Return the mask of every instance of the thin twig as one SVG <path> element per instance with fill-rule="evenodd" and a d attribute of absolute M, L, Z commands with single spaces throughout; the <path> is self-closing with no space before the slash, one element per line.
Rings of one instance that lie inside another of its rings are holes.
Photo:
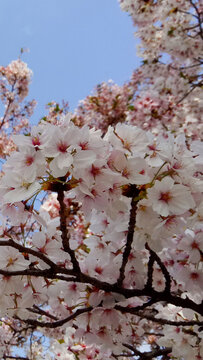
<path fill-rule="evenodd" d="M 74 313 L 63 319 L 52 322 L 41 322 L 37 320 L 33 319 L 26 319 L 24 320 L 20 318 L 18 319 L 26 323 L 36 327 L 51 328 L 56 328 L 61 326 L 65 324 L 74 319 L 80 315 L 87 312 L 89 312 L 93 309 L 90 305 L 90 307 L 78 309 Z"/>
<path fill-rule="evenodd" d="M 191 4 L 195 10 L 197 15 L 198 24 L 200 32 L 199 33 L 201 38 L 203 39 L 203 34 L 202 21 L 201 19 L 202 13 L 199 12 L 197 7 L 195 3 L 194 4 L 192 0 L 189 0 Z"/>
<path fill-rule="evenodd" d="M 170 293 L 171 287 L 171 278 L 169 273 L 166 267 L 161 260 L 157 254 L 149 247 L 148 243 L 146 243 L 145 247 L 150 253 L 150 258 L 149 262 L 148 275 L 149 277 L 147 282 L 146 287 L 148 286 L 152 287 L 152 283 L 153 265 L 155 261 L 159 266 L 164 276 L 165 280 L 165 287 L 164 292 Z"/>
<path fill-rule="evenodd" d="M 125 270 L 128 260 L 131 250 L 133 240 L 134 232 L 136 221 L 136 212 L 137 208 L 138 200 L 137 198 L 139 194 L 139 190 L 135 187 L 134 187 L 132 196 L 131 205 L 129 222 L 128 227 L 128 231 L 126 243 L 125 248 L 123 253 L 122 264 L 120 268 L 120 273 L 119 277 L 117 281 L 117 285 L 120 286 L 121 286 L 125 277 Z"/>
<path fill-rule="evenodd" d="M 134 354 L 130 356 L 139 356 L 139 359 L 137 360 L 149 360 L 154 359 L 154 358 L 162 355 L 166 355 L 170 353 L 171 353 L 172 349 L 171 347 L 167 347 L 163 349 L 160 348 L 152 350 L 153 351 L 147 352 L 141 352 L 135 348 L 131 345 L 127 344 L 123 344 L 125 347 L 134 352 Z"/>
<path fill-rule="evenodd" d="M 36 305 L 34 303 L 33 308 L 27 308 L 27 310 L 33 313 L 45 316 L 55 321 L 58 321 L 59 319 L 53 315 L 43 310 Z"/>
<path fill-rule="evenodd" d="M 195 326 L 195 325 L 199 326 L 203 326 L 203 321 L 194 320 L 176 321 L 169 320 L 161 318 L 156 318 L 151 315 L 150 315 L 143 313 L 143 314 L 139 312 L 136 315 L 140 317 L 151 321 L 163 325 L 179 326 L 184 326 L 182 327 L 189 326 Z"/>
<path fill-rule="evenodd" d="M 66 213 L 66 206 L 64 202 L 64 188 L 63 184 L 58 183 L 57 195 L 58 193 L 57 198 L 59 202 L 60 206 L 59 214 L 60 218 L 60 229 L 62 233 L 61 235 L 62 239 L 62 242 L 64 250 L 65 251 L 69 254 L 71 259 L 74 271 L 75 272 L 79 274 L 81 273 L 80 268 L 78 260 L 76 258 L 74 250 L 71 249 L 69 243 L 69 239 L 70 237 L 68 233 L 66 221 L 67 220 Z"/>
<path fill-rule="evenodd" d="M 53 269 L 55 268 L 56 264 L 52 261 L 46 256 L 42 253 L 27 247 L 21 245 L 17 243 L 11 239 L 7 240 L 0 240 L 0 246 L 10 246 L 18 250 L 19 250 L 19 252 L 26 254 L 30 254 L 35 256 L 36 257 L 40 259 L 48 265 Z M 72 272 L 71 273 L 72 275 Z"/>
<path fill-rule="evenodd" d="M 23 360 L 31 360 L 27 357 L 22 357 L 18 356 L 14 357 L 16 356 L 5 355 L 4 354 L 3 359 L 8 359 Z"/>

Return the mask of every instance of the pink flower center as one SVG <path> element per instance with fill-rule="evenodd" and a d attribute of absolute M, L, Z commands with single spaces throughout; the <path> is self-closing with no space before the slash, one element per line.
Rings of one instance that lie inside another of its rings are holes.
<path fill-rule="evenodd" d="M 154 144 L 152 145 L 148 145 L 149 150 L 155 151 L 156 150 L 156 146 Z"/>
<path fill-rule="evenodd" d="M 103 270 L 100 266 L 96 266 L 98 267 L 95 267 L 95 272 L 99 274 L 102 274 Z"/>
<path fill-rule="evenodd" d="M 124 140 L 123 143 L 123 147 L 130 152 L 131 150 L 131 144 L 126 140 Z"/>
<path fill-rule="evenodd" d="M 92 166 L 91 171 L 90 171 L 94 178 L 98 175 L 101 174 L 101 169 L 93 165 Z"/>
<path fill-rule="evenodd" d="M 40 145 L 40 141 L 38 137 L 37 136 L 33 138 L 32 139 L 32 144 L 35 146 L 39 146 Z"/>
<path fill-rule="evenodd" d="M 100 249 L 104 249 L 104 244 L 102 243 L 98 243 L 98 244 L 97 248 Z"/>
<path fill-rule="evenodd" d="M 165 193 L 161 193 L 160 196 L 159 200 L 163 201 L 167 203 L 170 201 L 171 197 L 170 192 L 163 192 Z"/>
<path fill-rule="evenodd" d="M 109 224 L 108 220 L 106 219 L 105 218 L 102 222 L 105 227 L 107 227 Z"/>
<path fill-rule="evenodd" d="M 194 242 L 191 244 L 192 249 L 199 249 L 199 245 L 196 241 L 192 241 Z"/>
<path fill-rule="evenodd" d="M 175 164 L 174 162 L 173 168 L 176 169 L 180 169 L 182 167 L 180 163 L 176 162 Z"/>
<path fill-rule="evenodd" d="M 97 191 L 94 189 L 93 190 L 92 188 L 91 193 L 95 198 L 97 195 Z"/>
<path fill-rule="evenodd" d="M 159 286 L 163 285 L 163 281 L 161 279 L 156 282 L 158 286 Z"/>
<path fill-rule="evenodd" d="M 6 267 L 10 267 L 9 266 L 14 264 L 17 259 L 18 258 L 14 259 L 10 257 L 8 260 L 7 265 Z"/>
<path fill-rule="evenodd" d="M 73 284 L 71 284 L 70 288 L 69 286 L 70 290 L 75 291 L 77 290 L 77 286 L 74 282 Z"/>
<path fill-rule="evenodd" d="M 64 143 L 60 143 L 59 145 L 58 143 L 57 149 L 58 147 L 58 151 L 62 152 L 60 153 L 65 153 L 68 147 L 68 145 Z"/>
<path fill-rule="evenodd" d="M 167 217 L 165 224 L 166 227 L 169 228 L 175 224 L 176 222 L 176 216 L 174 215 L 170 215 L 172 216 Z"/>
<path fill-rule="evenodd" d="M 80 143 L 79 146 L 80 146 L 82 150 L 87 150 L 88 148 L 88 142 L 83 142 L 85 143 Z"/>
<path fill-rule="evenodd" d="M 122 172 L 122 176 L 128 178 L 130 174 L 127 168 L 124 168 Z"/>
<path fill-rule="evenodd" d="M 193 272 L 190 274 L 190 278 L 194 280 L 197 280 L 199 278 L 199 274 L 197 272 Z"/>
<path fill-rule="evenodd" d="M 28 156 L 26 159 L 25 164 L 28 166 L 32 165 L 33 161 L 34 163 L 34 158 L 32 156 Z"/>

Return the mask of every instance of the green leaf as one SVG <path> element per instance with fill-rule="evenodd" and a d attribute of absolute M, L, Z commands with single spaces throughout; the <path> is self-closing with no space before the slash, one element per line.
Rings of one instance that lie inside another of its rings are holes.
<path fill-rule="evenodd" d="M 57 112 L 61 111 L 60 110 L 60 108 L 58 104 L 56 104 L 54 111 Z"/>
<path fill-rule="evenodd" d="M 173 35 L 175 28 L 173 27 L 171 27 L 167 34 L 169 36 L 174 36 L 174 33 Z"/>
<path fill-rule="evenodd" d="M 179 73 L 179 74 L 181 78 L 182 78 L 186 79 L 186 77 L 182 71 Z"/>
<path fill-rule="evenodd" d="M 59 344 L 61 344 L 65 343 L 64 339 L 58 339 L 57 342 L 58 340 Z"/>
<path fill-rule="evenodd" d="M 135 108 L 133 105 L 129 105 L 128 107 L 128 111 L 129 110 L 133 111 Z"/>

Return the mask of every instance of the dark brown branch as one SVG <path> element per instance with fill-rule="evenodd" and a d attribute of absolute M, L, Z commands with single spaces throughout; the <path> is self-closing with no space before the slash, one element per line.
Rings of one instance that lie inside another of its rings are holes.
<path fill-rule="evenodd" d="M 201 87 L 203 83 L 201 80 L 199 83 L 195 84 L 193 84 L 189 91 L 185 94 L 184 95 L 176 104 L 177 105 L 178 105 L 192 92 L 195 88 L 200 87 Z"/>
<path fill-rule="evenodd" d="M 116 283 L 112 284 L 102 281 L 82 273 L 76 273 L 74 277 L 66 277 L 58 274 L 73 275 L 76 271 L 63 268 L 55 264 L 43 254 L 38 252 L 34 250 L 23 246 L 17 243 L 10 239 L 11 240 L 5 241 L 0 241 L 0 246 L 9 246 L 13 247 L 17 249 L 21 252 L 31 254 L 39 258 L 52 267 L 46 270 L 30 269 L 26 269 L 21 271 L 17 271 L 11 272 L 5 270 L 1 270 L 1 273 L 6 276 L 28 275 L 33 276 L 39 276 L 46 277 L 52 279 L 58 279 L 66 281 L 72 281 L 80 283 L 84 283 L 89 284 L 97 288 L 106 292 L 121 294 L 127 299 L 132 297 L 139 296 L 148 296 L 151 300 L 145 304 L 143 304 L 141 308 L 135 310 L 142 310 L 146 307 L 158 302 L 164 302 L 172 304 L 178 307 L 188 308 L 202 315 L 203 315 L 203 304 L 197 304 L 188 298 L 184 298 L 184 299 L 179 296 L 173 295 L 169 292 L 165 290 L 159 293 L 149 286 L 145 286 L 144 289 L 130 289 L 124 288 Z M 163 273 L 166 279 L 166 283 L 170 284 L 169 283 L 167 271 L 164 267 L 159 258 L 154 252 L 153 255 L 158 263 L 162 268 Z"/>
<path fill-rule="evenodd" d="M 21 270 L 11 271 L 0 269 L 0 274 L 7 277 L 14 276 L 28 276 L 43 277 L 48 278 L 55 279 L 55 276 L 52 276 L 52 270 L 50 269 L 41 270 L 39 269 L 29 269 Z"/>
<path fill-rule="evenodd" d="M 123 343 L 123 347 L 124 345 L 125 347 L 133 352 L 131 355 L 131 357 L 134 356 L 142 356 L 143 353 L 138 350 L 133 346 L 129 344 Z"/>
<path fill-rule="evenodd" d="M 150 255 L 148 263 L 147 281 L 146 286 L 145 284 L 145 288 L 152 289 L 153 279 L 153 267 L 155 260 L 151 253 L 150 254 Z"/>
<path fill-rule="evenodd" d="M 140 306 L 133 308 L 126 307 L 118 305 L 115 306 L 115 310 L 116 309 L 124 313 L 129 313 L 133 314 L 138 315 L 137 312 L 155 303 L 161 302 L 165 302 L 167 304 L 172 304 L 178 307 L 187 308 L 192 310 L 203 316 L 203 301 L 200 305 L 194 302 L 188 298 L 182 298 L 171 294 L 164 291 L 162 292 L 158 292 L 153 290 L 152 292 L 151 290 L 151 300 L 148 302 Z M 150 292 L 149 290 L 148 294 L 144 294 L 150 296 Z"/>
<path fill-rule="evenodd" d="M 29 269 L 12 271 L 0 269 L 0 274 L 7 277 L 14 276 L 28 276 L 41 277 L 49 279 L 58 280 L 62 280 L 68 282 L 75 282 L 77 278 L 73 277 L 68 277 L 61 275 L 59 275 L 56 273 L 64 271 L 59 268 L 57 268 L 54 272 L 52 268 L 42 270 L 40 269 L 32 268 L 34 269 Z"/>
<path fill-rule="evenodd" d="M 131 250 L 133 240 L 134 232 L 136 221 L 136 213 L 138 200 L 137 198 L 139 194 L 139 190 L 135 187 L 137 186 L 131 186 L 132 190 L 132 196 L 130 214 L 129 222 L 128 227 L 128 231 L 126 243 L 125 248 L 123 253 L 122 264 L 120 268 L 120 274 L 116 284 L 119 286 L 121 286 L 125 277 L 125 270 L 128 260 Z"/>
<path fill-rule="evenodd" d="M 162 272 L 165 279 L 165 287 L 164 292 L 170 293 L 171 287 L 171 278 L 169 273 L 166 267 L 161 260 L 157 254 L 149 247 L 148 243 L 146 243 L 145 246 L 148 251 L 149 251 L 150 255 L 148 271 L 148 278 L 146 286 L 147 288 L 148 286 L 152 287 L 152 283 L 153 267 L 154 262 L 156 262 L 159 266 Z"/>
<path fill-rule="evenodd" d="M 81 273 L 80 276 L 76 277 L 76 282 L 78 282 L 90 284 L 97 288 L 106 292 L 109 292 L 116 293 L 124 295 L 125 298 L 128 298 L 136 296 L 140 296 L 145 295 L 145 293 L 144 289 L 129 289 L 121 287 L 115 283 L 116 284 L 112 284 L 102 281 L 101 281 L 88 275 Z"/>
<path fill-rule="evenodd" d="M 116 359 L 118 359 L 120 357 L 124 357 L 128 358 L 133 356 L 135 356 L 131 354 L 133 353 L 123 353 L 119 355 L 112 354 L 112 356 Z"/>
<path fill-rule="evenodd" d="M 128 307 L 117 305 L 115 305 L 115 309 L 123 313 L 130 313 L 136 315 L 137 315 L 138 312 L 141 311 L 157 302 L 156 296 L 155 298 L 152 298 L 147 302 L 142 305 L 134 307 Z"/>
<path fill-rule="evenodd" d="M 34 304 L 33 307 L 34 308 L 27 308 L 27 310 L 31 312 L 36 314 L 45 316 L 53 320 L 58 321 L 58 318 L 51 314 L 41 309 L 41 308 Z"/>
<path fill-rule="evenodd" d="M 181 297 L 166 293 L 162 292 L 164 293 L 160 293 L 160 297 L 159 295 L 156 296 L 159 296 L 159 301 L 163 301 L 167 303 L 168 304 L 172 304 L 178 307 L 186 308 L 191 309 L 196 312 L 203 316 L 203 300 L 202 303 L 198 304 L 194 302 L 188 298 L 181 298 Z"/>
<path fill-rule="evenodd" d="M 4 354 L 3 359 L 8 359 L 23 360 L 29 360 L 29 358 L 28 357 L 24 357 L 16 356 L 17 357 L 13 356 L 5 355 Z"/>
<path fill-rule="evenodd" d="M 203 326 L 203 321 L 193 320 L 175 321 L 173 321 L 161 318 L 155 318 L 154 316 L 143 313 L 143 314 L 138 311 L 138 313 L 136 315 L 140 317 L 162 325 L 180 326 L 195 326 L 195 325 L 199 326 Z"/>
<path fill-rule="evenodd" d="M 10 246 L 16 249 L 20 252 L 22 253 L 34 255 L 36 257 L 40 259 L 52 268 L 55 269 L 56 266 L 54 262 L 53 262 L 47 257 L 42 253 L 27 247 L 21 245 L 15 242 L 11 239 L 7 240 L 0 240 L 0 246 Z M 72 275 L 72 272 L 71 273 Z"/>
<path fill-rule="evenodd" d="M 172 352 L 172 348 L 167 347 L 169 348 L 160 349 L 162 348 L 155 349 L 149 352 L 141 352 L 135 348 L 134 347 L 134 346 L 127 344 L 123 344 L 126 348 L 132 351 L 134 353 L 130 356 L 139 356 L 139 359 L 137 360 L 150 360 L 155 358 L 156 357 L 163 355 L 167 355 Z"/>
<path fill-rule="evenodd" d="M 199 11 L 195 3 L 191 0 L 189 0 L 191 4 L 195 10 L 197 15 L 196 14 L 197 21 L 198 19 L 199 34 L 202 39 L 203 39 L 203 34 L 202 21 L 201 16 L 203 16 L 203 14 L 199 12 Z"/>
<path fill-rule="evenodd" d="M 5 276 L 14 276 L 25 275 L 40 276 L 52 279 L 58 279 L 69 282 L 72 281 L 78 283 L 84 283 L 89 284 L 97 288 L 106 292 L 113 293 L 121 294 L 127 299 L 137 296 L 146 296 L 151 298 L 150 300 L 139 307 L 136 308 L 136 312 L 142 310 L 147 307 L 151 306 L 152 304 L 160 302 L 164 302 L 172 304 L 178 307 L 188 308 L 202 315 L 203 315 L 203 304 L 197 304 L 191 300 L 187 298 L 181 298 L 178 296 L 173 295 L 164 291 L 162 292 L 158 292 L 152 289 L 146 287 L 143 289 L 127 289 L 120 287 L 116 284 L 110 284 L 89 276 L 82 273 L 76 278 L 71 278 L 59 275 L 56 273 L 65 273 L 71 271 L 66 269 L 62 269 L 57 265 L 55 271 L 52 275 L 52 269 L 42 270 L 28 270 L 8 272 L 9 271 L 0 270 Z M 129 312 L 129 308 L 124 306 L 125 312 Z M 123 310 L 116 305 L 118 310 Z"/>
<path fill-rule="evenodd" d="M 117 305 L 116 304 L 114 308 L 119 311 L 125 314 L 126 313 L 128 313 L 134 315 L 138 315 L 139 317 L 139 311 L 143 310 L 149 306 L 157 302 L 156 300 L 152 300 L 152 299 L 148 302 L 143 304 L 143 305 L 135 307 L 130 307 Z"/>
<path fill-rule="evenodd" d="M 80 315 L 87 312 L 89 312 L 93 309 L 90 305 L 90 307 L 78 309 L 74 313 L 63 319 L 52 322 L 41 322 L 37 320 L 31 319 L 26 319 L 24 320 L 20 318 L 17 318 L 22 321 L 24 321 L 23 322 L 33 326 L 36 327 L 56 328 L 61 326 L 65 324 L 74 319 Z"/>
<path fill-rule="evenodd" d="M 193 14 L 188 11 L 184 11 L 180 9 L 179 9 L 176 11 L 183 13 L 187 15 L 190 15 L 196 18 L 197 19 L 198 18 L 197 15 Z"/>
<path fill-rule="evenodd" d="M 75 252 L 70 248 L 69 241 L 69 236 L 67 228 L 66 219 L 67 221 L 66 210 L 67 212 L 66 206 L 64 202 L 64 185 L 59 183 L 58 185 L 57 192 L 57 198 L 59 202 L 60 206 L 59 214 L 60 218 L 60 229 L 62 233 L 61 235 L 62 239 L 62 242 L 64 250 L 65 251 L 69 254 L 72 262 L 74 271 L 79 274 L 81 271 L 80 272 L 80 267 L 75 255 Z"/>

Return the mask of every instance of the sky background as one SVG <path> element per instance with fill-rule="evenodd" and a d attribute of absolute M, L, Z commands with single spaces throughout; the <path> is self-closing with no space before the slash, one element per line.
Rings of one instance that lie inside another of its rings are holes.
<path fill-rule="evenodd" d="M 117 0 L 0 0 L 0 19 L 1 47 L 0 64 L 5 66 L 20 55 L 20 48 L 28 48 L 29 52 L 23 54 L 22 58 L 34 72 L 30 92 L 29 99 L 35 98 L 38 104 L 32 122 L 37 123 L 40 118 L 46 114 L 45 105 L 52 100 L 60 102 L 64 99 L 69 102 L 70 110 L 73 112 L 79 101 L 89 95 L 97 84 L 110 79 L 121 85 L 130 78 L 133 70 L 139 65 L 140 61 L 136 55 L 136 43 L 131 19 L 128 14 L 121 11 Z"/>

